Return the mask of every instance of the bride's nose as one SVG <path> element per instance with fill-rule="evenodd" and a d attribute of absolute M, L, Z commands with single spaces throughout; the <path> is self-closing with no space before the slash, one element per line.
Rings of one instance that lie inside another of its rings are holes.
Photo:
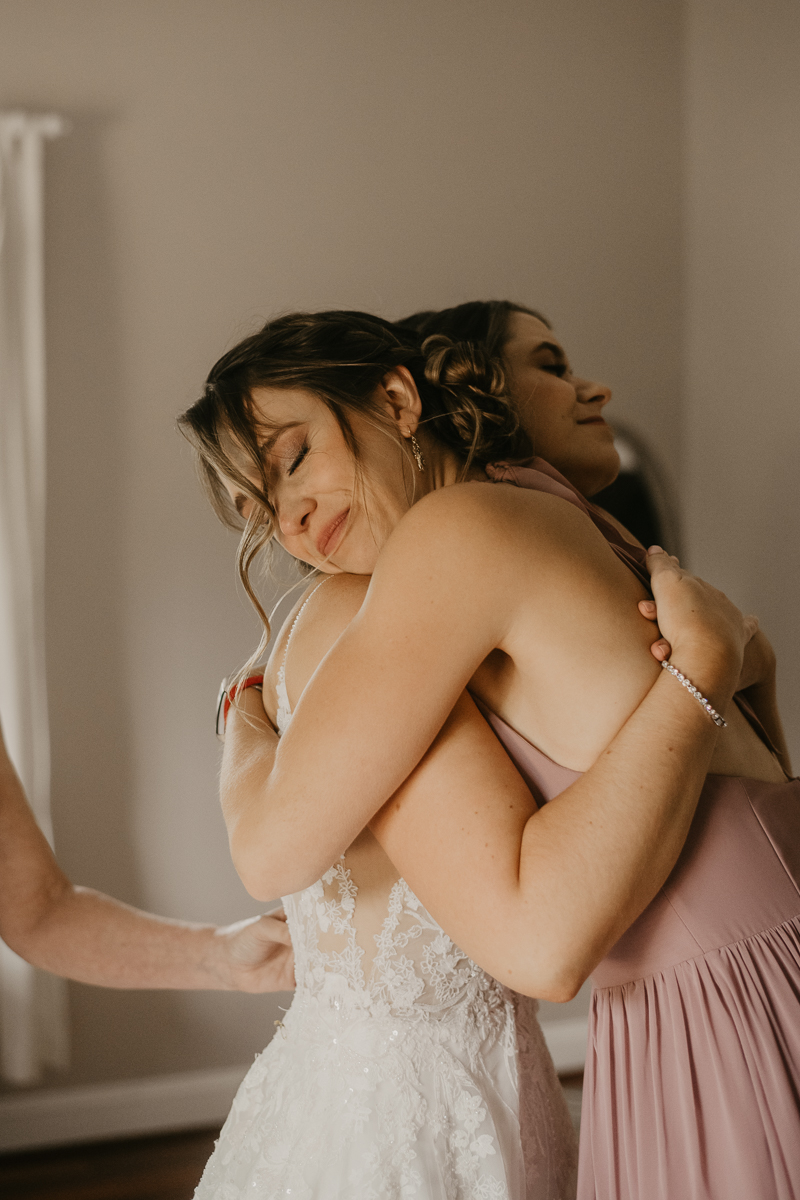
<path fill-rule="evenodd" d="M 280 531 L 284 536 L 297 536 L 308 530 L 311 515 L 316 507 L 316 501 L 300 492 L 294 493 L 288 488 L 288 493 L 280 497 L 277 506 L 277 520 Z"/>

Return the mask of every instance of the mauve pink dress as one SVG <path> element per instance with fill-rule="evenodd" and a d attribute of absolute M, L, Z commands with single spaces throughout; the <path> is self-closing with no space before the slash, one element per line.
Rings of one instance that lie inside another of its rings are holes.
<path fill-rule="evenodd" d="M 800 779 L 775 784 L 710 774 L 706 781 L 686 844 L 665 886 L 594 972 L 582 1118 L 578 1200 L 788 1200 L 800 1198 Z M 537 459 L 527 469 L 499 464 L 489 470 L 494 479 L 557 494 L 584 509 L 643 583 L 647 581 L 643 552 L 632 546 L 549 465 Z M 579 776 L 554 763 L 490 711 L 483 712 L 540 802 L 550 800 Z M 744 702 L 739 703 L 751 723 L 760 728 Z"/>

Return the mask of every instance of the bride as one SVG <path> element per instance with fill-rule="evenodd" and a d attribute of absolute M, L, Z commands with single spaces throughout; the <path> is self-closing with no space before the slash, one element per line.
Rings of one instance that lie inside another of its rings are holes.
<path fill-rule="evenodd" d="M 336 579 L 313 584 L 266 670 L 263 699 L 251 687 L 239 692 L 226 747 L 222 793 L 235 862 L 249 889 L 261 898 L 285 892 L 298 966 L 298 994 L 283 1028 L 244 1082 L 198 1196 L 568 1196 L 571 1186 L 565 1113 L 528 1007 L 498 983 L 554 999 L 567 999 L 655 895 L 680 853 L 708 767 L 777 779 L 774 759 L 731 710 L 731 742 L 715 750 L 716 728 L 706 709 L 726 707 L 736 684 L 747 632 L 739 613 L 724 598 L 657 557 L 662 623 L 681 667 L 712 700 L 703 707 L 655 665 L 649 627 L 635 608 L 647 595 L 641 579 L 586 514 L 546 484 L 546 469 L 518 488 L 497 487 L 495 461 L 526 453 L 494 366 L 457 362 L 442 346 L 427 362 L 384 323 L 355 313 L 282 318 L 220 360 L 202 400 L 183 418 L 201 452 L 218 512 L 244 516 L 244 570 L 273 531 L 290 552 Z M 540 810 L 463 688 L 468 681 L 477 698 L 527 733 L 554 758 L 585 772 Z M 364 586 L 343 572 L 369 574 L 376 569 L 367 603 L 322 667 L 289 726 L 289 709 L 361 600 Z M 383 585 L 402 562 L 412 593 Z"/>

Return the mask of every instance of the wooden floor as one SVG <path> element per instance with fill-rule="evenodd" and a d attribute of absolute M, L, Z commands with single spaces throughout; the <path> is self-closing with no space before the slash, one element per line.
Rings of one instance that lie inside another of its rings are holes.
<path fill-rule="evenodd" d="M 0 1197 L 4 1200 L 190 1200 L 219 1131 L 218 1129 L 47 1150 L 0 1156 Z"/>
<path fill-rule="evenodd" d="M 0 1199 L 5 1200 L 190 1200 L 212 1149 L 218 1129 L 36 1151 L 0 1156 Z M 580 1075 L 561 1078 L 574 1123 L 578 1124 L 582 1079 Z"/>

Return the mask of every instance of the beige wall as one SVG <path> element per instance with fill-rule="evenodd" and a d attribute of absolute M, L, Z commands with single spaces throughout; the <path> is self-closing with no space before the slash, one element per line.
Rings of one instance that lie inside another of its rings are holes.
<path fill-rule="evenodd" d="M 688 7 L 686 73 L 685 446 L 684 507 L 686 542 L 693 567 L 728 591 L 745 610 L 755 611 L 778 650 L 780 695 L 795 767 L 800 759 L 800 637 L 796 628 L 800 585 L 800 6 L 793 0 L 690 0 Z"/>
<path fill-rule="evenodd" d="M 73 133 L 48 148 L 49 489 L 48 623 L 57 849 L 73 877 L 160 912 L 226 921 L 256 910 L 231 869 L 215 795 L 217 752 L 210 721 L 218 679 L 251 648 L 257 626 L 234 589 L 233 543 L 206 508 L 173 422 L 218 354 L 262 317 L 295 306 L 359 306 L 391 316 L 480 296 L 510 296 L 539 305 L 550 313 L 580 368 L 615 384 L 617 412 L 650 438 L 675 476 L 680 449 L 680 32 L 678 4 L 655 0 L 450 2 L 446 0 L 125 0 L 3 0 L 0 4 L 0 106 L 59 111 L 72 119 Z M 71 992 L 75 1064 L 64 1082 L 89 1082 L 246 1061 L 272 1031 L 275 1002 L 251 997 L 120 994 L 75 986 Z"/>

